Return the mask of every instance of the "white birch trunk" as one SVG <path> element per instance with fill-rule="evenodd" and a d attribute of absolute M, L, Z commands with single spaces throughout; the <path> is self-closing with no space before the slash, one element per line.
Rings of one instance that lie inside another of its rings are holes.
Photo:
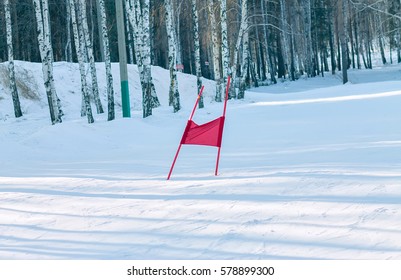
<path fill-rule="evenodd" d="M 137 63 L 139 74 L 141 81 L 141 85 L 144 85 L 144 50 L 145 44 L 144 39 L 144 35 L 143 16 L 141 8 L 140 0 L 129 0 L 130 4 L 130 19 L 132 27 L 134 31 L 135 43 L 136 55 Z"/>
<path fill-rule="evenodd" d="M 268 71 L 270 74 L 270 78 L 273 83 L 277 83 L 275 76 L 276 72 L 271 55 L 269 48 L 268 35 L 269 35 L 267 27 L 267 25 L 269 25 L 268 15 L 266 9 L 266 1 L 262 0 L 261 6 L 262 8 L 262 13 L 264 16 L 264 23 L 263 27 L 264 33 L 264 41 L 266 54 L 266 58 L 268 62 L 267 64 L 268 66 Z"/>
<path fill-rule="evenodd" d="M 127 8 L 126 3 L 126 1 L 124 5 L 125 7 L 124 11 L 125 13 L 125 22 L 127 31 L 127 35 L 128 53 L 129 64 L 134 64 L 134 59 L 133 52 L 134 54 L 133 41 L 133 31 L 131 25 L 129 21 L 129 17 L 128 12 L 129 14 L 129 8 Z"/>
<path fill-rule="evenodd" d="M 181 107 L 180 102 L 180 98 L 178 88 L 178 84 L 176 66 L 176 45 L 174 31 L 174 22 L 173 20 L 174 16 L 174 12 L 172 8 L 171 0 L 164 0 L 165 4 L 166 16 L 166 25 L 168 41 L 168 57 L 170 73 L 170 86 L 169 95 L 170 105 L 172 105 L 175 112 L 179 111 Z"/>
<path fill-rule="evenodd" d="M 258 20 L 254 16 L 253 21 L 255 37 L 254 45 L 256 61 L 255 66 L 255 80 L 254 82 L 256 87 L 260 86 L 259 85 L 259 80 L 265 80 L 263 76 L 264 76 L 263 71 L 264 71 L 262 65 L 263 65 L 262 60 L 261 49 L 261 45 L 259 35 L 259 25 Z M 252 4 L 254 8 L 254 12 L 255 14 L 256 6 L 256 2 L 257 1 L 253 0 Z"/>
<path fill-rule="evenodd" d="M 248 9 L 247 0 L 242 0 L 242 17 L 244 20 L 244 24 L 243 28 L 244 32 L 242 42 L 242 52 L 241 73 L 241 78 L 238 96 L 236 97 L 239 99 L 243 99 L 245 94 L 246 85 L 246 81 L 248 73 L 249 63 L 249 41 L 248 20 Z"/>
<path fill-rule="evenodd" d="M 8 57 L 9 64 L 8 65 L 9 74 L 10 88 L 12 96 L 15 117 L 17 118 L 22 116 L 22 114 L 19 97 L 17 88 L 16 84 L 15 73 L 13 53 L 12 26 L 11 20 L 10 5 L 9 0 L 4 0 L 5 19 L 6 23 Z"/>
<path fill-rule="evenodd" d="M 241 77 L 239 91 L 237 98 L 239 99 L 243 99 L 244 98 L 247 80 L 249 68 L 249 33 L 245 32 L 243 39 L 242 59 L 241 68 Z"/>
<path fill-rule="evenodd" d="M 194 48 L 195 56 L 195 66 L 196 70 L 197 82 L 198 93 L 200 92 L 202 85 L 202 81 L 201 76 L 202 78 L 201 66 L 200 51 L 199 30 L 199 24 L 197 6 L 197 0 L 191 0 L 192 2 L 192 7 L 193 29 Z M 201 96 L 201 97 L 198 104 L 199 108 L 203 108 L 204 107 L 203 96 Z"/>
<path fill-rule="evenodd" d="M 48 11 L 48 4 L 47 0 L 33 0 L 33 3 L 35 11 L 35 15 L 37 23 L 37 28 L 39 48 L 42 62 L 42 69 L 44 81 L 44 85 L 46 90 L 50 114 L 52 124 L 61 123 L 62 121 L 61 116 L 62 118 L 63 113 L 61 109 L 60 101 L 58 98 L 55 90 L 53 74 L 53 56 L 52 48 L 50 40 L 50 31 Z"/>
<path fill-rule="evenodd" d="M 53 51 L 51 39 L 51 34 L 50 17 L 48 0 L 42 0 L 42 12 L 43 16 L 44 28 L 45 41 L 47 52 L 47 57 L 48 71 L 50 79 L 50 86 L 52 93 L 53 101 L 55 105 L 56 103 L 58 113 L 59 121 L 60 123 L 61 121 L 61 116 L 63 116 L 63 112 L 62 112 L 60 100 L 57 95 L 55 87 L 54 77 L 53 70 Z"/>
<path fill-rule="evenodd" d="M 128 18 L 132 28 L 133 32 L 133 36 L 136 62 L 137 62 L 138 70 L 141 74 L 142 73 L 140 67 L 142 67 L 142 59 L 140 50 L 139 37 L 139 29 L 137 20 L 136 15 L 136 13 L 134 1 L 137 1 L 135 0 L 125 0 L 125 8 L 127 11 Z"/>
<path fill-rule="evenodd" d="M 401 35 L 400 24 L 400 20 L 397 19 L 397 26 L 396 24 L 397 28 L 397 62 L 400 63 L 401 61 Z M 362 64 L 360 63 L 360 61 L 358 65 Z M 359 57 L 358 55 L 358 59 L 359 61 Z M 358 69 L 360 69 L 359 67 Z"/>
<path fill-rule="evenodd" d="M 97 21 L 99 44 L 100 60 L 101 62 L 105 62 L 105 56 L 104 58 L 105 50 L 103 49 L 104 45 L 103 40 L 102 21 L 102 15 L 100 7 L 99 0 L 95 0 L 96 2 L 96 9 Z M 94 38 L 93 39 L 94 41 Z"/>
<path fill-rule="evenodd" d="M 150 44 L 150 20 L 149 15 L 150 5 L 149 0 L 144 0 L 141 7 L 139 0 L 126 0 L 126 7 L 129 20 L 134 31 L 136 56 L 142 91 L 142 98 L 143 116 L 144 118 L 152 115 L 152 109 L 160 106 L 152 79 L 151 69 Z"/>
<path fill-rule="evenodd" d="M 151 46 L 150 37 L 151 33 L 150 26 L 150 15 L 149 17 L 150 9 L 150 0 L 144 0 L 143 5 L 142 11 L 143 21 L 142 25 L 143 31 L 143 39 L 144 45 L 142 49 L 143 51 L 144 78 L 146 86 L 146 91 L 149 96 L 150 100 L 150 104 L 152 108 L 160 107 L 160 103 L 156 94 L 155 88 L 153 83 L 151 69 Z"/>
<path fill-rule="evenodd" d="M 175 21 L 175 25 L 176 27 L 174 30 L 176 45 L 176 64 L 179 65 L 183 65 L 182 58 L 182 47 L 180 39 L 180 23 L 181 9 L 182 1 L 179 2 L 181 3 L 177 3 L 177 7 L 174 7 L 174 2 L 172 2 L 172 6 L 175 12 L 175 18 L 174 16 Z M 183 69 L 181 68 L 176 70 L 179 72 L 183 72 Z"/>
<path fill-rule="evenodd" d="M 246 0 L 242 0 L 241 7 L 241 20 L 240 27 L 237 40 L 234 51 L 234 58 L 232 66 L 232 76 L 234 85 L 237 86 L 236 80 L 238 63 L 237 62 L 239 59 L 239 51 L 242 43 L 244 39 L 244 36 L 247 31 L 248 25 L 248 15 L 247 11 L 248 7 L 247 2 Z M 230 91 L 230 98 L 236 98 L 236 93 L 235 89 L 232 91 Z"/>
<path fill-rule="evenodd" d="M 82 36 L 84 40 L 90 66 L 91 77 L 92 87 L 92 92 L 98 114 L 104 113 L 103 107 L 99 95 L 99 89 L 97 79 L 97 75 L 95 62 L 92 42 L 91 41 L 89 31 L 87 20 L 86 5 L 86 1 L 82 0 L 79 0 L 79 9 L 80 22 L 82 22 Z"/>
<path fill-rule="evenodd" d="M 342 74 L 343 84 L 347 83 L 348 81 L 348 65 L 347 44 L 347 36 L 346 32 L 347 28 L 347 18 L 346 5 L 345 0 L 342 0 L 338 2 L 339 7 L 339 33 L 341 48 Z"/>
<path fill-rule="evenodd" d="M 70 7 L 67 0 L 66 5 L 66 10 L 67 14 L 66 16 L 67 24 L 66 29 L 67 27 L 67 42 L 65 48 L 65 58 L 67 62 L 72 62 L 72 53 L 71 34 L 71 12 Z"/>
<path fill-rule="evenodd" d="M 213 60 L 213 65 L 214 79 L 216 82 L 216 92 L 215 99 L 218 103 L 222 101 L 222 96 L 221 85 L 222 83 L 220 70 L 219 47 L 218 41 L 217 26 L 215 15 L 214 6 L 214 0 L 208 0 L 209 15 L 210 19 L 211 29 L 212 44 Z"/>
<path fill-rule="evenodd" d="M 138 51 L 140 55 L 138 66 L 140 73 L 141 78 L 143 79 L 144 75 L 143 68 L 143 64 L 144 56 L 143 58 L 144 53 L 144 49 L 143 49 L 145 44 L 143 40 L 143 32 L 144 34 L 143 25 L 143 17 L 140 2 L 140 0 L 131 0 L 132 3 L 133 1 L 134 16 L 136 24 L 135 32 L 137 40 L 136 39 L 137 47 Z"/>
<path fill-rule="evenodd" d="M 107 21 L 104 0 L 98 0 L 99 12 L 100 16 L 102 40 L 103 48 L 103 55 L 105 63 L 106 74 L 107 86 L 108 112 L 108 121 L 115 120 L 115 109 L 114 96 L 113 79 L 111 67 L 109 40 L 107 29 Z"/>
<path fill-rule="evenodd" d="M 221 49 L 222 55 L 223 77 L 223 81 L 221 84 L 221 91 L 224 95 L 225 93 L 225 88 L 227 81 L 228 77 L 230 74 L 230 55 L 228 41 L 227 20 L 227 5 L 226 0 L 221 0 L 220 2 L 220 6 L 221 28 L 221 42 L 222 40 Z"/>
<path fill-rule="evenodd" d="M 304 12 L 305 22 L 304 20 L 305 28 L 305 38 L 306 42 L 305 47 L 305 51 L 304 49 L 306 60 L 306 66 L 307 76 L 313 76 L 313 60 L 312 55 L 313 57 L 312 47 L 312 43 L 311 16 L 311 0 L 305 0 L 303 10 L 304 8 Z"/>
<path fill-rule="evenodd" d="M 288 60 L 289 56 L 288 45 L 288 33 L 287 22 L 285 0 L 280 0 L 281 19 L 282 39 L 282 46 L 284 50 L 284 57 L 283 55 L 284 64 L 287 71 L 288 69 Z"/>
<path fill-rule="evenodd" d="M 125 8 L 126 8 L 129 21 L 133 30 L 134 41 L 135 49 L 135 54 L 139 75 L 141 84 L 142 92 L 143 93 L 144 76 L 143 67 L 143 60 L 142 53 L 143 53 L 142 49 L 143 45 L 141 40 L 142 26 L 141 12 L 138 0 L 126 0 L 125 3 L 126 3 Z"/>
<path fill-rule="evenodd" d="M 139 0 L 134 0 L 134 8 L 136 24 L 136 34 L 138 45 L 138 51 L 139 49 L 141 59 L 139 61 L 138 65 L 138 69 L 140 72 L 140 76 L 142 92 L 142 99 L 143 119 L 151 115 L 152 115 L 151 94 L 151 86 L 149 82 L 151 77 L 150 60 L 150 50 L 148 54 L 146 50 L 147 45 L 147 41 L 149 41 L 149 34 L 147 34 L 149 31 L 149 12 L 147 12 L 147 30 L 145 30 L 146 21 L 144 18 L 144 13 L 146 8 L 141 9 L 141 4 Z M 147 8 L 149 8 L 149 1 L 145 0 L 144 5 L 145 7 L 147 1 Z"/>
<path fill-rule="evenodd" d="M 86 115 L 88 119 L 88 123 L 93 123 L 94 121 L 91 107 L 90 102 L 90 98 L 88 93 L 86 77 L 86 72 L 84 54 L 84 50 L 85 42 L 83 34 L 82 27 L 76 12 L 75 5 L 79 2 L 73 2 L 79 0 L 68 0 L 70 5 L 74 37 L 74 42 L 78 60 L 80 73 L 81 77 L 81 87 L 82 99 L 81 116 Z"/>

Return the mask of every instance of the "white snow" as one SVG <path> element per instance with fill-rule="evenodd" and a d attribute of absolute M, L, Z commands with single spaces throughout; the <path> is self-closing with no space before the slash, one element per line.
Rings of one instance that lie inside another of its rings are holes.
<path fill-rule="evenodd" d="M 66 115 L 62 124 L 51 126 L 42 80 L 40 64 L 16 62 L 17 75 L 29 85 L 29 95 L 40 99 L 21 97 L 24 118 L 13 118 L 12 103 L 6 84 L 0 78 L 0 259 L 401 259 L 401 66 L 388 66 L 371 70 L 349 71 L 350 83 L 342 85 L 339 77 L 331 75 L 252 89 L 246 92 L 246 100 L 229 100 L 219 174 L 214 176 L 216 147 L 183 146 L 171 180 L 165 180 L 196 97 L 196 79 L 192 76 L 179 74 L 179 84 L 183 109 L 175 115 L 168 105 L 168 71 L 153 67 L 154 79 L 162 106 L 154 110 L 153 116 L 142 120 L 140 87 L 136 66 L 129 67 L 132 113 L 131 119 L 122 119 L 119 105 L 116 121 L 108 122 L 106 114 L 96 116 L 95 124 L 87 124 L 86 119 L 79 116 L 81 99 L 78 64 L 55 63 L 55 78 L 58 92 Z M 223 104 L 213 102 L 214 83 L 205 79 L 205 109 L 197 110 L 194 121 L 201 123 L 220 116 Z M 104 67 L 98 63 L 99 82 L 103 96 L 103 104 L 106 110 Z M 113 64 L 116 103 L 120 105 L 118 66 Z"/>

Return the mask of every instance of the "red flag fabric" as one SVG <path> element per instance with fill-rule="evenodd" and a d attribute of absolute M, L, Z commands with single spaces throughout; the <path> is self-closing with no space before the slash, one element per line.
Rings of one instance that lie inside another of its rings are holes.
<path fill-rule="evenodd" d="M 188 122 L 182 138 L 181 140 L 181 144 L 203 145 L 210 146 L 221 147 L 223 129 L 225 117 L 223 116 L 204 124 L 200 125 L 197 124 L 191 120 L 188 120 Z"/>

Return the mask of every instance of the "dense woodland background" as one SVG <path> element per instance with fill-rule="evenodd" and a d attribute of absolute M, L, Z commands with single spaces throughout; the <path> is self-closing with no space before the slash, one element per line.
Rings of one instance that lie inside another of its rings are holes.
<path fill-rule="evenodd" d="M 129 63 L 136 64 L 137 59 L 134 27 L 129 22 L 129 3 L 138 3 L 144 10 L 149 1 L 149 29 L 145 29 L 149 36 L 151 64 L 167 68 L 171 67 L 169 49 L 168 11 L 167 7 L 172 7 L 173 28 L 175 33 L 175 57 L 174 70 L 196 74 L 196 63 L 197 39 L 194 35 L 194 15 L 191 8 L 195 7 L 199 29 L 199 47 L 201 76 L 223 82 L 228 74 L 235 74 L 237 87 L 241 87 L 237 81 L 242 78 L 245 87 L 274 83 L 279 79 L 297 80 L 302 74 L 309 77 L 332 74 L 342 70 L 343 83 L 347 82 L 347 68 L 372 68 L 372 53 L 380 53 L 383 64 L 401 62 L 401 21 L 400 0 L 235 0 L 150 0 L 123 0 L 126 38 L 126 50 Z M 48 5 L 50 18 L 51 43 L 54 61 L 64 61 L 75 62 L 79 60 L 72 30 L 71 12 L 68 11 L 70 1 L 74 2 L 77 10 L 83 8 L 78 6 L 85 2 L 86 14 L 95 62 L 105 61 L 104 56 L 99 6 L 99 0 L 48 0 L 37 0 L 43 5 Z M 35 14 L 34 0 L 9 0 L 12 27 L 13 59 L 35 62 L 43 61 L 38 42 L 37 18 Z M 107 22 L 110 56 L 112 62 L 119 61 L 117 38 L 116 4 L 114 0 L 104 0 Z M 8 50 L 4 2 L 0 2 L 0 61 L 8 61 Z M 240 97 L 244 95 L 233 93 L 230 97 Z"/>

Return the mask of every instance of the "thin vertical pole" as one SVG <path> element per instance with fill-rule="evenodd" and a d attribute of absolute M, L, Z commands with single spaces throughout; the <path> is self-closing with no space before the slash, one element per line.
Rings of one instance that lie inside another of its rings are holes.
<path fill-rule="evenodd" d="M 218 151 L 216 163 L 215 174 L 216 177 L 218 174 L 218 168 L 219 164 L 220 156 L 221 147 L 218 147 Z"/>
<path fill-rule="evenodd" d="M 198 95 L 196 102 L 189 118 L 189 121 L 191 121 L 196 110 L 198 104 L 203 92 L 204 88 L 204 86 L 202 86 Z M 168 175 L 167 180 L 169 180 L 176 162 L 179 153 L 182 146 L 182 144 L 181 142 L 178 148 L 175 156 L 171 167 Z"/>
<path fill-rule="evenodd" d="M 167 180 L 169 180 L 171 175 L 177 159 L 178 157 L 178 155 L 182 146 L 182 144 L 180 144 L 178 148 L 175 156 L 171 167 L 168 175 Z"/>
<path fill-rule="evenodd" d="M 228 76 L 227 79 L 226 91 L 225 96 L 225 101 L 224 105 L 223 116 L 225 116 L 226 112 L 227 103 L 228 99 L 229 89 L 231 80 L 231 76 Z"/>
<path fill-rule="evenodd" d="M 229 88 L 230 86 L 231 76 L 228 76 L 227 82 L 225 95 L 225 99 L 223 113 L 223 122 L 222 127 L 223 125 L 222 131 L 223 131 L 225 119 L 227 103 L 228 99 Z M 216 162 L 215 175 L 216 177 L 218 174 L 218 170 L 220 157 L 221 147 L 222 146 L 218 147 L 218 150 Z"/>
<path fill-rule="evenodd" d="M 202 95 L 204 88 L 204 86 L 202 86 L 198 95 L 198 97 L 195 104 L 191 114 L 189 120 L 192 120 L 194 114 L 197 106 Z"/>
<path fill-rule="evenodd" d="M 116 8 L 116 14 L 117 24 L 118 38 L 119 60 L 120 70 L 121 92 L 122 103 L 123 117 L 131 117 L 130 108 L 129 90 L 128 81 L 127 61 L 126 48 L 125 32 L 124 21 L 123 4 L 122 0 L 115 0 Z"/>

